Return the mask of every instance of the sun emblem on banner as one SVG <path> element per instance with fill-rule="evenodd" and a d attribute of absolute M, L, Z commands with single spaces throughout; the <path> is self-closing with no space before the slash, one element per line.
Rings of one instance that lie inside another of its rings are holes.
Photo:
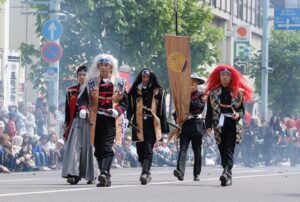
<path fill-rule="evenodd" d="M 170 54 L 168 58 L 167 59 L 167 64 L 169 69 L 173 72 L 177 73 L 184 72 L 184 71 L 186 68 L 187 64 L 187 60 L 182 53 L 178 52 L 173 52 L 175 53 Z"/>

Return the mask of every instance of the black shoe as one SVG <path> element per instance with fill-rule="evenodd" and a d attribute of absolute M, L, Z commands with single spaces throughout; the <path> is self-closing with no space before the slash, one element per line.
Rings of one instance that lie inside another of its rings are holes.
<path fill-rule="evenodd" d="M 101 176 L 100 174 L 98 178 L 99 184 L 98 182 L 97 187 L 110 187 L 111 185 L 111 181 L 109 177 L 103 174 L 101 174 Z"/>
<path fill-rule="evenodd" d="M 79 179 L 75 177 L 68 177 L 67 180 L 68 183 L 72 185 L 76 185 L 79 181 Z"/>
<path fill-rule="evenodd" d="M 176 169 L 173 171 L 173 175 L 178 178 L 179 181 L 183 181 L 184 180 L 184 176 L 182 172 Z"/>
<path fill-rule="evenodd" d="M 195 176 L 194 177 L 194 181 L 200 181 L 200 179 L 199 175 Z"/>
<path fill-rule="evenodd" d="M 146 185 L 151 182 L 152 178 L 150 174 L 142 174 L 140 177 L 141 186 L 142 185 Z"/>
<path fill-rule="evenodd" d="M 232 184 L 232 179 L 231 175 L 232 176 L 230 173 L 232 172 L 228 173 L 226 172 L 224 173 L 220 176 L 221 186 L 231 186 Z"/>
<path fill-rule="evenodd" d="M 91 180 L 87 181 L 88 186 L 90 184 L 94 184 L 96 182 L 94 180 Z"/>

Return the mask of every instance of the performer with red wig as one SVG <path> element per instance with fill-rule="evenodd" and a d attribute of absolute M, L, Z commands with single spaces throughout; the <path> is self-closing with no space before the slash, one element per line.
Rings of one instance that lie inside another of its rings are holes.
<path fill-rule="evenodd" d="M 230 186 L 232 183 L 232 173 L 234 150 L 236 143 L 241 143 L 242 120 L 244 113 L 243 101 L 252 101 L 252 88 L 248 85 L 246 80 L 234 67 L 227 65 L 221 65 L 216 67 L 207 80 L 207 86 L 205 92 L 208 96 L 207 101 L 206 126 L 208 135 L 211 135 L 213 129 L 215 137 L 221 156 L 222 165 L 224 170 L 221 176 L 220 175 L 221 186 Z"/>

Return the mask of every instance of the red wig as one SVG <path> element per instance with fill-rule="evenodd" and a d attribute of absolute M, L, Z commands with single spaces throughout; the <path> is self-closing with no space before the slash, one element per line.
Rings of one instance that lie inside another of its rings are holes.
<path fill-rule="evenodd" d="M 219 87 L 221 87 L 220 72 L 224 70 L 225 69 L 229 70 L 231 73 L 231 80 L 230 87 L 233 93 L 233 97 L 237 97 L 240 88 L 244 90 L 244 94 L 243 94 L 245 102 L 251 102 L 252 100 L 252 96 L 253 90 L 249 85 L 246 80 L 241 74 L 239 71 L 237 71 L 234 67 L 227 65 L 223 64 L 218 66 L 213 70 L 213 71 L 208 78 L 207 82 L 207 86 L 205 90 L 205 94 L 207 95 L 210 91 Z"/>

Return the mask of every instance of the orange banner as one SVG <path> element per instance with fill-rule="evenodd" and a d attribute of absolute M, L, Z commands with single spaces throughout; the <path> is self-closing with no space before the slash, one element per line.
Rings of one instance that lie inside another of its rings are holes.
<path fill-rule="evenodd" d="M 189 111 L 190 97 L 190 77 L 191 73 L 190 52 L 189 37 L 185 36 L 174 36 L 167 35 L 165 38 L 166 55 L 169 80 L 175 108 L 177 115 L 177 123 L 180 127 L 186 119 Z"/>

